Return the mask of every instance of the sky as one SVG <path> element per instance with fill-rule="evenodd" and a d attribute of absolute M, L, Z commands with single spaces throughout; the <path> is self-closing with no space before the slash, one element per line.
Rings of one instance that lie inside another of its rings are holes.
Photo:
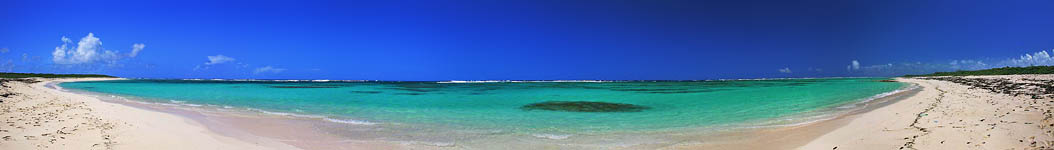
<path fill-rule="evenodd" d="M 1054 1 L 1044 0 L 1001 1 L 997 0 L 877 0 L 873 1 L 819 0 L 795 1 L 763 0 L 728 1 L 556 0 L 344 1 L 220 1 L 216 0 L 150 1 L 93 1 L 0 0 L 0 71 L 44 73 L 99 73 L 131 78 L 322 79 L 370 80 L 679 80 L 770 78 L 890 76 L 960 70 L 972 70 L 1008 66 L 1054 65 Z"/>

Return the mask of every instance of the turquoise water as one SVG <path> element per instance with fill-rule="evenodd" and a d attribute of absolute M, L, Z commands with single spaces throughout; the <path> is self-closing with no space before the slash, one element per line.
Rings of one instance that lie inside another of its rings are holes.
<path fill-rule="evenodd" d="M 891 82 L 877 82 L 886 78 L 831 78 L 827 79 L 743 80 L 731 81 L 637 81 L 615 82 L 446 83 L 432 82 L 309 82 L 158 80 L 133 80 L 72 82 L 59 84 L 62 88 L 135 97 L 150 101 L 167 103 L 174 102 L 222 107 L 250 108 L 273 112 L 281 112 L 321 116 L 378 125 L 394 124 L 466 129 L 489 129 L 530 132 L 562 132 L 566 133 L 673 129 L 724 125 L 764 120 L 826 110 L 863 100 L 875 95 L 900 89 L 906 84 Z M 573 112 L 520 109 L 525 105 L 547 101 L 582 101 L 633 104 L 649 108 L 636 112 Z"/>

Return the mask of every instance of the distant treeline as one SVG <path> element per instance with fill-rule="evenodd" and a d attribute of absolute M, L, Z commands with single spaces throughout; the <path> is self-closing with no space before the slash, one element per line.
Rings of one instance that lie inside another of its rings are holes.
<path fill-rule="evenodd" d="M 983 70 L 969 71 L 941 72 L 936 72 L 931 74 L 919 75 L 905 75 L 905 77 L 911 77 L 934 76 L 957 76 L 980 75 L 1005 75 L 1028 74 L 1054 74 L 1054 66 L 1031 66 L 1029 67 L 1008 67 L 987 69 Z"/>
<path fill-rule="evenodd" d="M 49 74 L 39 73 L 41 74 L 35 73 L 12 73 L 0 72 L 0 78 L 28 78 L 32 77 L 53 78 L 76 78 L 97 77 L 114 77 L 114 76 L 95 74 Z"/>

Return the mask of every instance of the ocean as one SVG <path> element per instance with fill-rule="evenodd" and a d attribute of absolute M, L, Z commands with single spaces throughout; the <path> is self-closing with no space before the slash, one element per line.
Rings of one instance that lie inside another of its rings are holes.
<path fill-rule="evenodd" d="M 505 133 L 551 139 L 566 139 L 578 135 L 661 132 L 706 128 L 744 128 L 789 125 L 818 120 L 856 108 L 859 104 L 909 87 L 903 82 L 880 82 L 889 78 L 820 78 L 814 79 L 717 80 L 709 81 L 438 81 L 428 82 L 299 80 L 249 80 L 245 81 L 223 80 L 128 80 L 69 82 L 59 84 L 64 89 L 131 98 L 140 101 L 184 107 L 210 107 L 220 109 L 250 110 L 273 114 L 319 117 L 331 122 L 361 126 L 388 126 L 414 130 L 406 132 L 446 130 L 474 133 L 481 131 Z"/>

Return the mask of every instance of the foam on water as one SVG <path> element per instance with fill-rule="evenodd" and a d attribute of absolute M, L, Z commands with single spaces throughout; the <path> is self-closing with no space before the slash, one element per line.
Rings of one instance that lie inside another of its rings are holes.
<path fill-rule="evenodd" d="M 357 120 L 343 119 L 336 119 L 330 118 L 326 117 L 328 118 L 324 118 L 324 120 L 331 122 L 347 124 L 360 125 L 373 125 L 378 124 L 372 122 Z"/>
<path fill-rule="evenodd" d="M 105 100 L 118 100 L 122 102 L 133 103 L 144 105 L 160 106 L 177 107 L 211 107 L 212 109 L 216 109 L 230 111 L 236 108 L 231 106 L 207 105 L 186 103 L 186 101 L 169 100 L 167 103 L 163 102 L 149 102 L 142 100 L 135 100 L 115 95 L 106 94 L 102 95 L 90 94 L 88 95 L 98 98 L 103 98 L 101 96 L 106 96 Z M 249 108 L 245 108 L 244 111 L 256 112 L 269 115 L 294 117 L 305 118 L 321 119 L 325 121 L 336 123 L 346 124 L 361 125 L 374 125 L 378 124 L 378 123 L 361 120 L 345 119 L 335 119 L 330 117 L 317 115 L 308 115 L 292 113 L 278 112 L 268 111 L 259 109 Z M 54 89 L 59 89 L 61 88 L 55 85 Z"/>
<path fill-rule="evenodd" d="M 452 142 L 434 142 L 416 141 L 405 141 L 404 140 L 403 145 L 422 145 L 438 147 L 451 147 L 455 146 L 456 143 Z"/>
<path fill-rule="evenodd" d="M 867 98 L 863 100 L 859 101 L 853 104 L 865 104 L 870 102 L 874 100 L 886 97 L 907 91 L 913 90 L 919 88 L 919 86 L 915 84 L 911 84 L 911 85 L 906 86 L 895 90 L 883 93 L 878 94 Z M 843 108 L 847 109 L 850 108 L 857 107 L 857 105 L 844 105 L 837 108 Z"/>
<path fill-rule="evenodd" d="M 918 85 L 911 84 L 892 91 L 881 93 L 847 104 L 841 105 L 831 109 L 822 109 L 812 112 L 805 112 L 795 115 L 774 119 L 753 125 L 745 126 L 745 128 L 760 128 L 783 127 L 789 127 L 810 124 L 833 119 L 844 114 L 857 109 L 862 109 L 875 100 L 885 98 L 890 96 L 919 88 Z"/>
<path fill-rule="evenodd" d="M 570 137 L 574 135 L 566 134 L 532 134 L 532 136 L 540 138 L 556 140 L 561 140 L 570 138 Z"/>

